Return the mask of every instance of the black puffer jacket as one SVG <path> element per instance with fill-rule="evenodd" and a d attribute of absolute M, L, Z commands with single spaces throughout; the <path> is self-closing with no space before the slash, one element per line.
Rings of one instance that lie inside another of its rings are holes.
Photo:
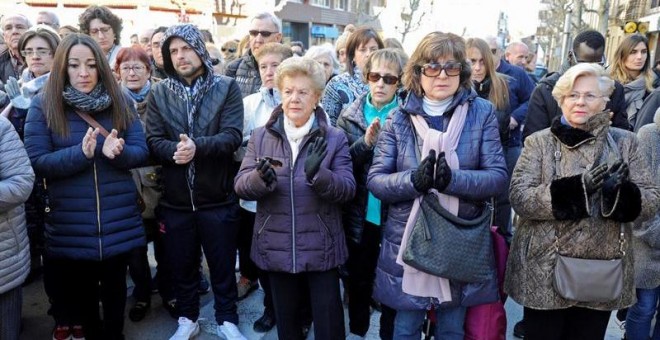
<path fill-rule="evenodd" d="M 233 189 L 233 180 L 238 170 L 238 164 L 232 161 L 234 153 L 242 143 L 243 115 L 243 103 L 238 86 L 234 80 L 227 77 L 213 74 L 211 62 L 199 32 L 186 25 L 176 25 L 167 30 L 162 47 L 167 79 L 153 85 L 147 107 L 147 142 L 155 160 L 162 165 L 162 182 L 165 190 L 159 203 L 172 209 L 189 210 L 208 208 L 231 203 L 238 203 L 238 198 Z M 192 134 L 189 127 L 187 113 L 191 106 L 195 105 L 190 95 L 186 95 L 190 89 L 181 90 L 183 82 L 175 71 L 169 52 L 169 45 L 173 37 L 181 38 L 190 44 L 203 62 L 206 69 L 204 75 L 198 77 L 194 82 L 208 82 L 212 84 L 204 92 L 193 115 Z M 180 134 L 188 134 L 194 141 L 196 149 L 192 163 L 183 165 L 176 164 L 173 159 Z M 190 186 L 190 165 L 194 163 L 194 175 Z"/>
<path fill-rule="evenodd" d="M 258 65 L 250 50 L 243 56 L 233 61 L 226 66 L 225 75 L 235 79 L 240 89 L 243 98 L 258 91 L 262 84 L 262 82 L 258 68 Z"/>
<path fill-rule="evenodd" d="M 529 104 L 527 117 L 523 132 L 523 140 L 533 133 L 550 127 L 553 119 L 563 114 L 558 103 L 552 95 L 552 91 L 561 74 L 557 72 L 547 75 L 541 80 L 534 90 L 530 99 Z M 631 130 L 626 111 L 626 107 L 623 87 L 620 83 L 615 81 L 615 88 L 606 105 L 606 109 L 614 113 L 611 119 L 612 126 L 627 130 Z"/>
<path fill-rule="evenodd" d="M 347 241 L 356 244 L 360 244 L 362 235 L 364 222 L 366 217 L 366 210 L 368 199 L 368 190 L 366 185 L 368 172 L 371 165 L 374 153 L 374 148 L 366 145 L 364 138 L 368 125 L 364 115 L 364 106 L 368 93 L 365 93 L 350 105 L 339 117 L 337 121 L 337 127 L 347 135 L 350 153 L 353 165 L 353 172 L 356 183 L 356 193 L 354 198 L 344 206 L 343 220 L 343 224 L 346 235 Z M 387 212 L 384 205 L 381 211 L 381 221 L 384 223 Z"/>

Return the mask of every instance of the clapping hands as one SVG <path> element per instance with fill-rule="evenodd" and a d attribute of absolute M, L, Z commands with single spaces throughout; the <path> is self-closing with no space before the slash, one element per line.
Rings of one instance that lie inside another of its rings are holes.
<path fill-rule="evenodd" d="M 22 92 L 21 87 L 18 83 L 17 79 L 13 77 L 9 77 L 6 84 L 5 83 L 4 88 L 11 101 L 13 107 L 21 109 L 28 109 L 32 100 Z"/>
<path fill-rule="evenodd" d="M 380 120 L 377 116 L 368 127 L 365 134 L 364 138 L 365 142 L 368 147 L 373 147 L 376 143 L 379 134 L 381 129 Z"/>
<path fill-rule="evenodd" d="M 99 128 L 93 129 L 89 127 L 82 141 L 82 150 L 87 159 L 93 159 L 97 143 L 97 139 L 99 132 Z"/>
<path fill-rule="evenodd" d="M 180 141 L 177 145 L 177 149 L 174 154 L 173 158 L 176 164 L 181 164 L 181 165 L 189 163 L 193 159 L 195 154 L 196 148 L 194 141 L 185 134 L 179 134 Z"/>
<path fill-rule="evenodd" d="M 108 159 L 113 159 L 121 153 L 125 144 L 124 138 L 118 138 L 118 131 L 114 128 L 110 133 L 105 139 L 102 150 L 102 152 Z"/>

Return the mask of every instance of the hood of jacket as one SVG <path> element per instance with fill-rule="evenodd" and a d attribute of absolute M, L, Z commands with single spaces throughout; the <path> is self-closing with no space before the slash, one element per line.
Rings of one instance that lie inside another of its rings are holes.
<path fill-rule="evenodd" d="M 163 57 L 164 70 L 168 77 L 173 78 L 180 78 L 173 65 L 169 48 L 171 42 L 173 38 L 180 38 L 190 45 L 201 60 L 205 68 L 206 74 L 213 75 L 213 70 L 212 61 L 208 52 L 205 47 L 204 39 L 201 33 L 194 25 L 188 24 L 181 25 L 175 25 L 166 30 L 161 49 Z"/>

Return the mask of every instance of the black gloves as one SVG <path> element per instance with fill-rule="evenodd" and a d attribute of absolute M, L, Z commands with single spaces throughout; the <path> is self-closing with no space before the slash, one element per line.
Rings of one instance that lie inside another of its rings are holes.
<path fill-rule="evenodd" d="M 606 175 L 608 174 L 607 169 L 607 164 L 601 164 L 596 167 L 582 174 L 582 178 L 587 194 L 592 194 L 603 186 L 603 181 Z"/>
<path fill-rule="evenodd" d="M 275 171 L 269 160 L 266 158 L 262 158 L 257 165 L 256 169 L 260 176 L 267 186 L 269 186 L 273 183 L 277 181 L 277 179 Z"/>
<path fill-rule="evenodd" d="M 450 182 L 452 175 L 451 169 L 448 164 L 445 157 L 445 152 L 440 152 L 437 159 L 436 164 L 436 171 L 434 184 L 434 188 L 440 192 L 444 191 Z"/>
<path fill-rule="evenodd" d="M 411 180 L 415 189 L 421 193 L 425 193 L 433 187 L 434 181 L 433 174 L 434 176 L 434 169 L 436 161 L 436 154 L 434 150 L 430 150 L 428 156 L 421 161 L 417 169 L 412 172 L 411 176 Z"/>
<path fill-rule="evenodd" d="M 304 170 L 308 181 L 311 181 L 314 176 L 316 175 L 320 168 L 321 163 L 327 154 L 327 143 L 323 137 L 317 137 L 315 141 L 309 146 L 308 151 L 307 157 L 304 164 Z"/>
<path fill-rule="evenodd" d="M 625 181 L 626 183 L 629 179 L 629 171 L 628 164 L 622 160 L 616 161 L 609 170 L 607 179 L 603 182 L 602 189 L 604 194 L 616 193 L 616 192 Z"/>

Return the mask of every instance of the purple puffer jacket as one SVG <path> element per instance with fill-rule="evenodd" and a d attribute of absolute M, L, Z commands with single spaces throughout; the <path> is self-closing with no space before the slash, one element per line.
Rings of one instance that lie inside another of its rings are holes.
<path fill-rule="evenodd" d="M 400 107 L 392 111 L 385 124 L 375 148 L 373 161 L 368 175 L 367 188 L 378 198 L 388 205 L 388 214 L 383 231 L 383 238 L 376 273 L 374 299 L 396 310 L 413 310 L 426 309 L 437 303 L 436 299 L 417 297 L 402 292 L 403 267 L 395 262 L 406 223 L 411 211 L 414 199 L 420 195 L 411 182 L 411 174 L 418 166 L 420 159 L 418 155 L 418 142 L 409 115 L 420 114 L 425 115 L 422 108 L 422 98 L 409 93 Z M 493 106 L 487 101 L 477 97 L 473 91 L 459 89 L 447 111 L 452 111 L 460 104 L 469 101 L 469 107 L 457 150 L 461 170 L 453 170 L 451 181 L 443 193 L 460 198 L 458 216 L 467 219 L 472 219 L 480 215 L 485 208 L 484 202 L 497 195 L 504 189 L 508 177 Z M 488 301 L 484 296 L 497 299 L 496 277 L 479 288 L 476 284 L 461 285 L 452 281 L 452 303 L 466 305 L 474 305 L 473 300 Z"/>
<path fill-rule="evenodd" d="M 348 254 L 341 219 L 342 203 L 349 201 L 354 196 L 356 184 L 352 172 L 352 165 L 346 136 L 341 130 L 327 125 L 326 114 L 319 105 L 315 113 L 316 120 L 311 130 L 304 138 L 296 162 L 292 164 L 291 149 L 284 132 L 282 107 L 278 106 L 265 126 L 254 130 L 250 139 L 244 159 L 235 181 L 235 191 L 242 199 L 258 201 L 251 251 L 251 257 L 258 267 L 267 271 L 294 273 L 313 271 L 326 271 L 337 267 L 346 261 Z M 311 181 L 307 181 L 304 169 L 308 148 L 317 136 L 324 136 L 327 142 L 327 154 L 318 173 Z M 256 158 L 270 157 L 282 163 L 282 167 L 275 167 L 277 182 L 267 187 L 256 170 Z"/>

